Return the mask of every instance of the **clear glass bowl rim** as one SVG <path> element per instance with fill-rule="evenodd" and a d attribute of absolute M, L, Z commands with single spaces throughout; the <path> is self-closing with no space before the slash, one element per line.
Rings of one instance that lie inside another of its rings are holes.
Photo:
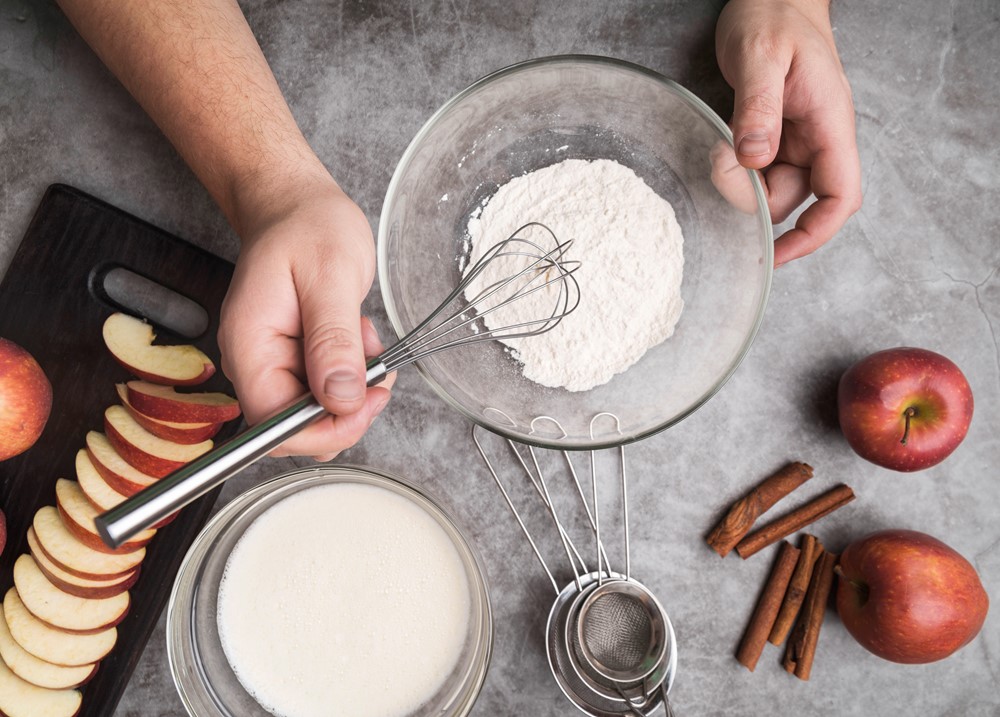
<path fill-rule="evenodd" d="M 175 688 L 189 715 L 197 715 L 201 705 L 193 703 L 188 677 L 183 674 L 185 665 L 180 662 L 187 658 L 178 654 L 175 638 L 180 629 L 180 621 L 189 619 L 192 598 L 200 588 L 199 584 L 182 585 L 182 577 L 196 572 L 211 552 L 211 545 L 262 498 L 282 489 L 304 482 L 335 476 L 349 482 L 353 478 L 374 485 L 393 484 L 419 503 L 425 503 L 438 512 L 457 535 L 456 549 L 464 551 L 475 568 L 475 575 L 469 575 L 483 607 L 482 626 L 473 656 L 473 661 L 464 672 L 468 686 L 464 693 L 457 693 L 452 704 L 458 711 L 451 713 L 454 717 L 463 717 L 471 711 L 482 689 L 492 657 L 494 632 L 491 595 L 482 557 L 463 528 L 438 501 L 412 482 L 388 472 L 366 466 L 347 464 L 331 464 L 297 468 L 281 473 L 242 492 L 219 510 L 206 524 L 191 545 L 177 573 L 168 602 L 166 636 L 168 661 Z M 202 667 L 197 664 L 195 672 L 202 676 L 202 690 L 207 693 L 215 693 Z"/>
<path fill-rule="evenodd" d="M 637 73 L 658 82 L 685 101 L 705 119 L 732 148 L 734 143 L 731 129 L 705 102 L 681 85 L 644 66 L 611 57 L 582 54 L 566 54 L 536 58 L 516 63 L 495 71 L 479 79 L 447 101 L 426 121 L 405 150 L 394 171 L 383 202 L 377 237 L 377 268 L 381 293 L 386 312 L 399 341 L 406 335 L 394 298 L 389 288 L 388 262 L 388 237 L 389 213 L 394 204 L 401 175 L 411 162 L 426 137 L 434 128 L 440 119 L 482 87 L 512 75 L 544 65 L 573 64 L 604 66 Z M 727 369 L 712 386 L 684 411 L 657 425 L 622 439 L 575 441 L 559 438 L 551 439 L 538 435 L 526 435 L 474 413 L 453 398 L 417 360 L 414 365 L 433 390 L 449 404 L 476 424 L 501 436 L 534 447 L 561 450 L 602 450 L 640 441 L 679 423 L 700 408 L 728 382 L 746 356 L 762 324 L 773 276 L 773 230 L 765 194 L 757 173 L 747 169 L 756 198 L 758 222 L 764 230 L 764 260 L 766 268 L 764 282 L 752 324 L 739 351 Z"/>

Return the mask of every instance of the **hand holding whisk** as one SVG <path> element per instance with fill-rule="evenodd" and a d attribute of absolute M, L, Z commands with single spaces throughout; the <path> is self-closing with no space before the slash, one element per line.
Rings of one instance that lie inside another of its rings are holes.
<path fill-rule="evenodd" d="M 559 242 L 545 225 L 530 222 L 487 250 L 479 260 L 467 268 L 459 284 L 432 313 L 392 347 L 368 362 L 366 378 L 369 387 L 381 382 L 388 373 L 440 351 L 489 340 L 527 338 L 550 331 L 579 305 L 580 293 L 574 274 L 580 264 L 564 257 L 572 241 Z M 98 530 L 107 545 L 117 548 L 135 534 L 164 519 L 256 461 L 325 414 L 323 407 L 308 393 L 288 407 L 147 488 L 95 519 Z M 483 330 L 478 325 L 480 318 L 491 315 L 490 325 L 503 320 L 505 306 L 542 291 L 550 308 L 534 319 Z M 495 262 L 503 262 L 502 267 L 513 267 L 508 274 L 485 285 L 485 271 Z M 554 245 L 550 250 L 524 236 L 531 229 L 541 230 Z"/>

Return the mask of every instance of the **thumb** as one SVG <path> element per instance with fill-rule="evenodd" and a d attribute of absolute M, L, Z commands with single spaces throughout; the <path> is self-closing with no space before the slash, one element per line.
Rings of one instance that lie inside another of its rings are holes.
<path fill-rule="evenodd" d="M 302 314 L 306 371 L 311 392 L 329 413 L 336 415 L 348 415 L 362 409 L 366 393 L 364 348 L 361 332 L 361 294 L 357 276 L 361 273 L 341 270 L 335 280 L 321 279 L 308 290 L 300 292 L 300 306 Z"/>
<path fill-rule="evenodd" d="M 784 86 L 788 65 L 762 53 L 758 52 L 747 56 L 737 69 L 733 84 L 735 93 L 732 127 L 738 161 L 746 168 L 761 169 L 773 162 L 778 149 L 781 135 Z"/>

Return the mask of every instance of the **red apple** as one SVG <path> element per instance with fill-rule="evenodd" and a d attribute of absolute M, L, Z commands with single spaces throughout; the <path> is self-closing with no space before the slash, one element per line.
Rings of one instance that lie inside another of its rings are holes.
<path fill-rule="evenodd" d="M 840 379 L 838 391 L 838 409 L 840 426 L 849 444 L 861 457 L 883 467 L 900 471 L 922 470 L 941 462 L 957 448 L 967 433 L 973 413 L 973 396 L 966 378 L 957 366 L 944 356 L 924 349 L 902 347 L 877 352 L 862 359 L 849 368 Z"/>
<path fill-rule="evenodd" d="M 975 568 L 956 551 L 930 535 L 908 530 L 886 530 L 871 534 L 849 545 L 841 554 L 838 570 L 840 576 L 836 598 L 837 609 L 842 621 L 852 636 L 864 647 L 879 657 L 898 663 L 927 663 L 943 659 L 971 641 L 979 633 L 987 614 L 989 601 Z"/>
<path fill-rule="evenodd" d="M 26 451 L 37 441 L 49 417 L 52 401 L 52 389 L 47 377 L 33 356 L 20 346 L 9 340 L 0 338 L 0 460 L 5 460 Z"/>
<path fill-rule="evenodd" d="M 193 385 L 202 383 L 215 373 L 215 366 L 209 357 L 192 345 L 154 345 L 155 335 L 151 324 L 123 313 L 114 313 L 106 320 L 103 329 L 104 341 L 111 354 L 123 367 L 144 380 L 165 385 Z"/>

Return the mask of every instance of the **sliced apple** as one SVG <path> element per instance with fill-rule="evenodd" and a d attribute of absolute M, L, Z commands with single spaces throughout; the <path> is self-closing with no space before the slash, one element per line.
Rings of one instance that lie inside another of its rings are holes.
<path fill-rule="evenodd" d="M 157 437 L 177 443 L 184 444 L 194 444 L 211 438 L 218 433 L 224 423 L 208 423 L 204 422 L 192 423 L 159 420 L 142 413 L 135 408 L 128 400 L 128 391 L 125 384 L 117 384 L 116 388 L 123 406 L 136 422 L 145 429 Z"/>
<path fill-rule="evenodd" d="M 80 449 L 77 454 L 75 464 L 77 480 L 85 496 L 94 507 L 103 512 L 112 509 L 126 500 L 128 496 L 114 489 L 103 477 L 94 466 L 89 454 L 85 449 Z"/>
<path fill-rule="evenodd" d="M 158 478 L 141 472 L 132 466 L 120 456 L 105 435 L 96 431 L 92 431 L 87 434 L 86 441 L 88 454 L 94 467 L 113 489 L 127 496 L 131 496 L 156 482 Z"/>
<path fill-rule="evenodd" d="M 159 438 L 148 432 L 137 423 L 122 406 L 111 406 L 105 412 L 105 427 L 107 438 L 118 454 L 134 467 L 144 473 L 161 478 L 171 473 L 210 450 L 214 443 L 209 439 L 196 444 L 187 445 L 179 444 Z"/>
<path fill-rule="evenodd" d="M 66 528 L 55 507 L 45 506 L 36 512 L 32 525 L 40 549 L 49 559 L 67 572 L 82 578 L 96 580 L 103 580 L 124 576 L 133 571 L 142 561 L 145 555 L 145 548 L 131 552 L 116 554 L 95 550 L 85 545 Z"/>
<path fill-rule="evenodd" d="M 96 468 L 87 450 L 81 449 L 78 453 L 76 459 L 76 468 L 77 480 L 86 498 L 98 511 L 102 513 L 115 507 L 130 497 L 113 488 Z M 175 512 L 151 527 L 153 529 L 158 529 L 172 522 L 179 513 Z"/>
<path fill-rule="evenodd" d="M 164 421 L 172 421 L 184 423 L 200 422 L 221 423 L 237 418 L 241 412 L 240 405 L 236 399 L 223 393 L 214 392 L 192 393 L 179 393 L 171 387 L 142 381 L 128 381 L 127 386 L 128 401 L 134 408 L 147 416 Z"/>
<path fill-rule="evenodd" d="M 13 573 L 15 586 L 24 605 L 34 616 L 55 627 L 74 632 L 98 632 L 116 625 L 125 617 L 130 605 L 130 594 L 126 592 L 107 598 L 94 599 L 78 597 L 62 591 L 51 583 L 39 569 L 33 558 L 27 554 L 23 554 L 15 561 Z"/>
<path fill-rule="evenodd" d="M 40 547 L 32 527 L 29 527 L 27 533 L 28 548 L 38 567 L 50 582 L 63 591 L 79 597 L 94 598 L 110 597 L 130 589 L 137 581 L 140 571 L 140 565 L 124 576 L 113 578 L 98 580 L 82 578 L 66 571 L 48 557 Z"/>
<path fill-rule="evenodd" d="M 153 345 L 156 336 L 151 325 L 141 320 L 123 313 L 115 313 L 108 317 L 103 326 L 103 335 L 105 343 L 114 358 L 124 367 L 138 377 L 150 382 L 168 385 L 194 385 L 202 383 L 215 373 L 215 367 L 211 359 L 200 350 L 192 345 Z"/>
<path fill-rule="evenodd" d="M 117 629 L 112 627 L 100 632 L 85 634 L 66 632 L 45 623 L 30 613 L 24 605 L 16 589 L 12 587 L 7 593 L 3 602 L 5 623 L 14 640 L 27 652 L 41 659 L 54 664 L 66 666 L 82 666 L 97 662 L 110 653 L 117 641 Z"/>
<path fill-rule="evenodd" d="M 57 665 L 41 659 L 28 652 L 16 642 L 8 629 L 6 619 L 0 619 L 0 656 L 13 673 L 22 679 L 37 686 L 55 690 L 72 689 L 86 683 L 97 672 L 97 663 L 92 663 L 75 667 Z M 3 617 L 3 609 L 0 605 L 0 617 Z"/>
<path fill-rule="evenodd" d="M 4 661 L 0 659 L 0 711 L 8 717 L 74 717 L 79 712 L 83 697 L 79 691 L 67 689 L 55 690 L 37 686 L 19 677 L 8 667 Z"/>
<path fill-rule="evenodd" d="M 77 482 L 61 478 L 56 481 L 56 496 L 58 512 L 68 530 L 85 545 L 99 551 L 117 554 L 132 552 L 145 546 L 154 536 L 157 531 L 150 529 L 144 530 L 115 550 L 106 545 L 97 530 L 95 520 L 100 513 L 87 499 Z"/>

